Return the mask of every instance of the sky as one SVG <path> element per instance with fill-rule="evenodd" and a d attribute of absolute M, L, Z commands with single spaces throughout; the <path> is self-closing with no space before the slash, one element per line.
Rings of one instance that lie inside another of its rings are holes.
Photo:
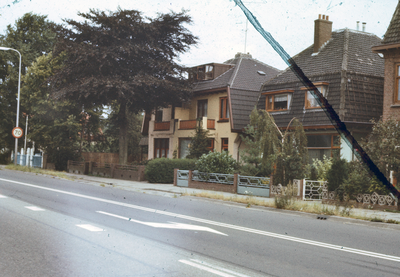
<path fill-rule="evenodd" d="M 54 1 L 44 0 L 0 0 L 0 33 L 4 35 L 7 25 L 14 25 L 16 20 L 28 12 L 43 15 L 47 15 L 49 20 L 61 24 L 63 19 L 83 20 L 76 13 L 81 12 L 86 13 L 92 8 L 103 10 L 117 11 L 118 7 L 125 9 L 132 9 L 140 11 L 146 16 L 155 17 L 158 13 L 179 12 L 184 8 L 192 18 L 193 23 L 187 27 L 193 34 L 199 38 L 199 43 L 188 52 L 183 54 L 179 58 L 179 63 L 186 66 L 194 66 L 213 62 L 220 63 L 232 58 L 239 52 L 251 53 L 252 57 L 274 67 L 282 70 L 286 68 L 286 64 L 261 35 L 247 21 L 241 9 L 231 0 L 161 0 L 58 0 Z M 356 21 L 366 22 L 366 31 L 382 38 L 385 33 L 397 4 L 399 0 L 247 0 L 242 0 L 245 6 L 249 9 L 262 25 L 289 54 L 293 56 L 313 44 L 314 28 L 314 20 L 321 14 L 328 15 L 333 24 L 333 31 L 345 28 L 356 30 Z"/>

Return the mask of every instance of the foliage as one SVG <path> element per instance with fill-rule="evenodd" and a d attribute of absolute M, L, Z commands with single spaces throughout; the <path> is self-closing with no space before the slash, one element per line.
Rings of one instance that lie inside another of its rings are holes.
<path fill-rule="evenodd" d="M 312 180 L 318 180 L 318 173 L 317 169 L 314 164 L 310 164 L 309 167 L 309 179 Z"/>
<path fill-rule="evenodd" d="M 344 191 L 349 195 L 351 199 L 354 199 L 354 195 L 358 194 L 359 193 L 367 193 L 369 189 L 370 179 L 369 175 L 363 164 L 357 161 L 353 161 L 349 163 L 348 168 L 348 177 L 344 180 L 343 185 Z"/>
<path fill-rule="evenodd" d="M 210 152 L 207 154 L 203 154 L 196 162 L 196 169 L 201 172 L 210 173 L 214 173 L 233 174 L 237 167 L 237 163 L 235 159 L 226 151 L 220 152 Z"/>
<path fill-rule="evenodd" d="M 294 127 L 293 131 L 287 130 L 284 135 L 282 146 L 281 157 L 281 162 L 277 164 L 277 172 L 282 171 L 282 180 L 281 184 L 287 184 L 295 179 L 303 179 L 305 176 L 306 167 L 308 163 L 308 158 L 307 137 L 305 133 L 302 125 L 299 120 L 295 118 L 292 124 Z M 274 178 L 278 180 L 280 175 L 275 174 Z M 284 167 L 280 170 L 281 165 Z"/>
<path fill-rule="evenodd" d="M 28 137 L 35 142 L 35 146 L 45 151 L 48 156 L 48 162 L 54 163 L 57 170 L 66 170 L 68 160 L 76 160 L 79 155 L 79 133 L 81 129 L 82 110 L 69 100 L 57 101 L 49 97 L 48 87 L 45 81 L 56 70 L 62 65 L 63 54 L 54 60 L 51 53 L 46 56 L 40 56 L 29 68 L 27 73 L 24 77 L 24 85 L 21 90 L 21 97 L 23 106 L 30 116 L 29 121 L 29 130 Z"/>
<path fill-rule="evenodd" d="M 199 121 L 197 126 L 196 129 L 195 134 L 190 144 L 189 151 L 189 155 L 185 158 L 192 159 L 196 159 L 200 158 L 203 154 L 207 154 L 210 150 L 208 149 L 209 135 L 209 130 L 207 130 L 203 129 Z"/>
<path fill-rule="evenodd" d="M 174 169 L 177 168 L 181 170 L 193 170 L 195 167 L 195 160 L 185 159 L 175 159 L 160 158 L 154 159 L 149 161 L 146 166 L 145 171 L 145 177 L 148 182 L 153 183 L 173 183 L 174 177 Z"/>
<path fill-rule="evenodd" d="M 52 50 L 55 39 L 55 33 L 51 31 L 53 24 L 47 20 L 46 16 L 37 15 L 30 13 L 26 13 L 16 21 L 14 26 L 8 24 L 5 34 L 0 36 L 0 45 L 18 50 L 21 54 L 22 58 L 21 75 L 25 74 L 27 69 L 39 56 L 47 54 Z M 14 51 L 6 51 L 0 50 L 0 79 L 1 83 L 0 88 L 0 143 L 2 150 L 7 156 L 13 148 L 15 141 L 11 134 L 12 127 L 15 127 L 17 100 L 19 65 L 19 55 Z M 22 113 L 26 111 L 21 104 L 20 115 L 20 127 L 25 129 L 25 122 L 22 118 Z M 23 140 L 19 139 L 19 147 L 23 146 Z M 25 97 L 21 95 L 21 101 Z"/>
<path fill-rule="evenodd" d="M 242 174 L 250 176 L 269 176 L 273 171 L 273 166 L 276 160 L 280 145 L 279 134 L 278 130 L 276 128 L 273 118 L 269 116 L 267 112 L 262 110 L 258 110 L 254 108 L 250 116 L 250 124 L 244 129 L 244 135 L 241 135 L 241 139 L 245 144 L 246 148 L 240 152 L 240 156 L 242 164 L 240 170 Z"/>
<path fill-rule="evenodd" d="M 128 113 L 137 113 L 144 110 L 149 112 L 153 109 L 189 99 L 191 90 L 190 85 L 184 74 L 186 70 L 175 61 L 179 54 L 186 52 L 190 46 L 195 44 L 197 39 L 183 25 L 191 22 L 191 18 L 183 11 L 179 13 L 160 14 L 154 18 L 144 17 L 139 11 L 131 10 L 123 10 L 119 8 L 116 12 L 106 12 L 92 9 L 87 13 L 77 13 L 86 21 L 64 20 L 70 27 L 57 26 L 58 41 L 55 48 L 55 55 L 65 51 L 67 56 L 64 66 L 49 80 L 54 97 L 74 100 L 86 109 L 98 106 L 109 106 L 114 103 L 118 106 L 117 123 L 119 127 L 119 145 L 120 163 L 126 163 L 127 157 Z"/>
<path fill-rule="evenodd" d="M 382 119 L 377 122 L 373 121 L 374 125 L 371 133 L 363 142 L 363 147 L 370 157 L 374 162 L 382 173 L 389 179 L 390 171 L 394 171 L 396 178 L 400 181 L 400 126 L 399 122 L 392 118 L 390 118 L 384 121 Z"/>
<path fill-rule="evenodd" d="M 327 158 L 324 154 L 322 161 L 317 159 L 313 159 L 313 165 L 316 169 L 317 173 L 317 179 L 315 180 L 322 181 L 326 181 L 327 179 L 327 173 L 331 167 L 332 165 L 333 160 L 331 157 Z M 313 180 L 315 179 L 310 179 Z"/>
<path fill-rule="evenodd" d="M 333 161 L 331 167 L 327 172 L 326 176 L 328 184 L 328 189 L 329 191 L 333 191 L 342 186 L 344 182 L 348 177 L 348 173 L 349 171 L 348 166 L 348 162 L 344 159 L 333 159 Z"/>

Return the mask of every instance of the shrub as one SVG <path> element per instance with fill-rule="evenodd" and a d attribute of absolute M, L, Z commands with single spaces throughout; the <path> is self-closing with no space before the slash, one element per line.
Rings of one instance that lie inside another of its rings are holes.
<path fill-rule="evenodd" d="M 149 161 L 146 167 L 145 172 L 145 178 L 151 183 L 173 183 L 174 177 L 174 168 L 178 168 L 182 170 L 187 170 L 195 168 L 195 160 L 185 159 L 174 159 L 160 158 Z"/>
<path fill-rule="evenodd" d="M 349 163 L 349 169 L 348 178 L 345 179 L 343 185 L 344 187 L 344 191 L 349 195 L 350 199 L 355 199 L 354 195 L 358 194 L 359 193 L 366 193 L 368 190 L 370 179 L 368 171 L 366 170 L 361 162 L 357 161 L 354 161 Z"/>
<path fill-rule="evenodd" d="M 326 177 L 328 184 L 328 189 L 329 191 L 333 191 L 339 188 L 344 182 L 348 177 L 348 162 L 344 159 L 334 159 L 331 167 L 328 171 L 326 175 Z"/>
<path fill-rule="evenodd" d="M 197 160 L 196 165 L 196 169 L 201 172 L 214 173 L 233 174 L 237 167 L 237 162 L 233 158 L 233 157 L 227 153 L 229 152 L 224 151 L 220 152 L 209 152 L 208 154 L 204 154 Z"/>
<path fill-rule="evenodd" d="M 322 161 L 317 159 L 313 159 L 313 166 L 317 169 L 318 175 L 318 179 L 316 180 L 322 181 L 326 181 L 327 179 L 327 173 L 331 167 L 332 165 L 332 157 L 328 158 L 324 155 Z"/>

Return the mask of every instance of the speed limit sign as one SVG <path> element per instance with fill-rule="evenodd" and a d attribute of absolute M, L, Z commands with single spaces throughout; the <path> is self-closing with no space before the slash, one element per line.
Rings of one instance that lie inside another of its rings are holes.
<path fill-rule="evenodd" d="M 13 137 L 19 139 L 17 138 L 21 138 L 23 135 L 23 130 L 19 127 L 15 127 L 14 129 L 13 127 L 12 133 Z"/>

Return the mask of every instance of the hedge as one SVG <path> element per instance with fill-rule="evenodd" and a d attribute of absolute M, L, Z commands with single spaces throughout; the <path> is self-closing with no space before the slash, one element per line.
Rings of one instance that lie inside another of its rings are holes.
<path fill-rule="evenodd" d="M 148 182 L 153 183 L 173 183 L 174 178 L 173 173 L 174 175 L 174 167 L 183 170 L 190 170 L 188 169 L 195 170 L 195 160 L 189 159 L 175 159 L 159 158 L 149 161 L 145 170 L 145 177 Z"/>

